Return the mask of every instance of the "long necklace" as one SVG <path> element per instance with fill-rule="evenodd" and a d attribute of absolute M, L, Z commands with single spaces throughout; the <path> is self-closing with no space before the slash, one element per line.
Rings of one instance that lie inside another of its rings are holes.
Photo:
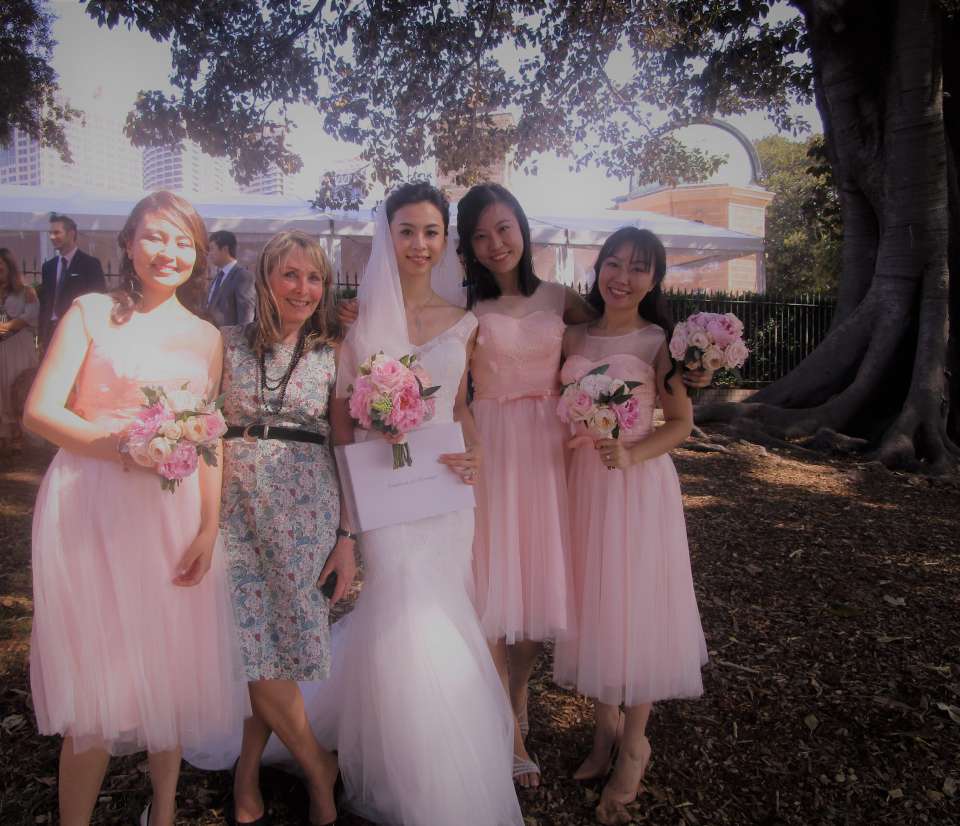
<path fill-rule="evenodd" d="M 305 333 L 301 331 L 296 344 L 288 366 L 282 375 L 277 379 L 268 379 L 265 363 L 265 351 L 261 351 L 258 361 L 260 407 L 266 412 L 277 416 L 282 409 L 289 381 L 302 355 L 305 344 Z M 268 400 L 266 396 L 267 391 L 274 392 L 279 390 L 279 394 L 274 400 Z"/>

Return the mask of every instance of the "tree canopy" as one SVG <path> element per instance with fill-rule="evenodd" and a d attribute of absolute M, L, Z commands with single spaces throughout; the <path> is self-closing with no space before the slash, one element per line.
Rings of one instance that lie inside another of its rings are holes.
<path fill-rule="evenodd" d="M 767 292 L 780 295 L 817 292 L 835 292 L 842 268 L 841 251 L 842 238 L 839 200 L 833 181 L 829 164 L 825 162 L 823 138 L 818 135 L 803 141 L 796 141 L 780 136 L 769 136 L 755 142 L 763 170 L 762 185 L 776 195 L 766 212 L 765 245 Z"/>

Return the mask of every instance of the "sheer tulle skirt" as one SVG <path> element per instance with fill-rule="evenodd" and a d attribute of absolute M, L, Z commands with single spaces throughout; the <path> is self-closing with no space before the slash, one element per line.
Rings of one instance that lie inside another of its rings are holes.
<path fill-rule="evenodd" d="M 477 531 L 474 548 L 475 601 L 485 636 L 491 640 L 505 638 L 508 643 L 565 636 L 573 631 L 572 571 L 569 551 L 564 446 L 570 435 L 556 415 L 556 397 L 499 401 L 478 399 L 472 406 L 483 449 L 483 467 L 477 491 Z"/>
<path fill-rule="evenodd" d="M 421 826 L 464 823 L 473 826 L 523 826 L 511 775 L 512 716 L 468 595 L 473 515 L 472 509 L 369 532 L 360 539 L 365 566 L 363 587 L 354 611 L 333 625 L 331 678 L 323 682 L 300 683 L 314 734 L 327 749 L 337 749 L 346 795 L 343 806 L 377 823 Z M 189 761 L 204 768 L 226 768 L 239 753 L 239 732 L 228 743 L 209 744 L 203 754 L 187 754 Z M 274 735 L 265 752 L 264 761 L 295 768 L 291 757 Z"/>
<path fill-rule="evenodd" d="M 40 733 L 72 735 L 79 749 L 102 745 L 115 754 L 141 750 L 162 751 L 181 746 L 194 747 L 238 729 L 249 708 L 227 587 L 222 547 L 216 549 L 211 570 L 197 587 L 185 588 L 172 585 L 176 564 L 198 531 L 200 510 L 197 475 L 185 480 L 174 495 L 161 490 L 158 477 L 139 471 L 125 473 L 118 464 L 61 450 L 55 457 L 40 487 L 33 523 L 34 618 L 31 651 L 31 687 Z"/>
<path fill-rule="evenodd" d="M 585 446 L 573 452 L 570 471 L 571 531 L 578 626 L 577 638 L 556 645 L 554 669 L 555 679 L 605 703 L 634 705 L 675 697 L 694 697 L 702 695 L 701 667 L 708 659 L 693 586 L 680 487 L 672 461 L 666 454 L 622 471 L 606 469 L 594 449 Z"/>

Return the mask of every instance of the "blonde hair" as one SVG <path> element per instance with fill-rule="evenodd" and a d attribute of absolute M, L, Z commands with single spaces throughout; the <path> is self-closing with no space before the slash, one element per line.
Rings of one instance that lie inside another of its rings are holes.
<path fill-rule="evenodd" d="M 294 251 L 299 249 L 306 255 L 323 279 L 323 294 L 317 309 L 304 325 L 306 329 L 305 349 L 315 349 L 336 339 L 339 334 L 335 313 L 335 301 L 332 266 L 318 241 L 307 233 L 299 230 L 284 230 L 272 237 L 263 248 L 258 260 L 255 276 L 255 286 L 257 297 L 257 310 L 256 319 L 248 329 L 248 339 L 255 352 L 260 353 L 282 340 L 281 317 L 278 303 L 269 284 L 269 276 Z"/>

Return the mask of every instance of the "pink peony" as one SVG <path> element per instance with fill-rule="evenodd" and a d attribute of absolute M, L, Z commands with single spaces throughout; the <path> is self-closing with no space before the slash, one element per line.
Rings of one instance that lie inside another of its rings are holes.
<path fill-rule="evenodd" d="M 207 441 L 215 441 L 223 436 L 226 432 L 227 426 L 221 413 L 218 411 L 214 413 L 204 414 L 202 418 L 205 425 L 206 437 Z"/>
<path fill-rule="evenodd" d="M 349 399 L 349 411 L 352 418 L 359 422 L 361 427 L 365 429 L 370 429 L 372 425 L 370 413 L 372 404 L 378 393 L 372 381 L 367 376 L 362 376 L 357 379 Z"/>
<path fill-rule="evenodd" d="M 381 391 L 391 392 L 403 384 L 409 376 L 409 372 L 397 359 L 377 358 L 371 366 L 370 378 Z"/>
<path fill-rule="evenodd" d="M 707 329 L 714 342 L 718 347 L 723 348 L 727 346 L 739 338 L 739 334 L 735 327 L 726 316 L 715 314 L 708 322 Z"/>
<path fill-rule="evenodd" d="M 196 471 L 198 463 L 198 455 L 195 446 L 187 441 L 181 441 L 172 450 L 166 460 L 159 465 L 158 470 L 161 476 L 169 480 L 181 480 L 191 475 Z"/>
<path fill-rule="evenodd" d="M 427 411 L 426 406 L 420 396 L 418 389 L 412 389 L 408 387 L 404 387 L 393 395 L 393 405 L 386 421 L 400 433 L 404 433 L 416 428 L 426 420 Z"/>
<path fill-rule="evenodd" d="M 152 406 L 144 408 L 133 421 L 128 429 L 128 441 L 133 444 L 140 444 L 144 445 L 154 438 L 164 425 L 174 421 L 174 413 L 160 401 Z"/>
<path fill-rule="evenodd" d="M 614 411 L 621 430 L 629 431 L 636 427 L 640 419 L 641 409 L 640 401 L 636 396 L 632 396 L 626 402 L 613 406 Z"/>

